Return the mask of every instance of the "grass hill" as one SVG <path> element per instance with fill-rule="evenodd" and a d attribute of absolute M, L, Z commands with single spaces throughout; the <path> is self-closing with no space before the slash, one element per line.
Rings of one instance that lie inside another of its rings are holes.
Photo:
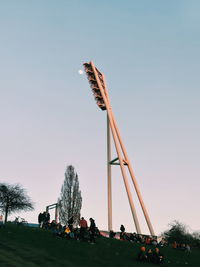
<path fill-rule="evenodd" d="M 63 239 L 56 237 L 49 231 L 41 229 L 15 225 L 7 225 L 3 228 L 0 228 L 0 267 L 8 266 L 12 267 L 34 267 L 38 266 L 47 267 L 55 267 L 59 266 L 72 267 L 114 267 L 138 267 L 155 266 L 148 263 L 141 263 L 136 261 L 136 257 L 139 250 L 140 245 L 125 241 L 102 238 L 97 239 L 97 243 L 93 245 L 89 243 L 72 240 Z M 161 249 L 166 259 L 165 263 L 161 266 L 178 266 L 180 267 L 187 266 L 200 267 L 200 250 L 192 248 L 192 252 L 188 254 L 182 251 L 174 251 L 171 247 Z"/>

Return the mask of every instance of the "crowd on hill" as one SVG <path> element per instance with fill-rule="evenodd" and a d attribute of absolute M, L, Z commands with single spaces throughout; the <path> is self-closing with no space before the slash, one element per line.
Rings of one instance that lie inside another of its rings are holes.
<path fill-rule="evenodd" d="M 172 244 L 172 248 L 175 249 L 177 249 L 188 252 L 191 252 L 191 248 L 190 248 L 189 244 L 181 243 L 177 243 L 175 240 Z"/>
<path fill-rule="evenodd" d="M 147 262 L 156 264 L 160 264 L 163 263 L 164 259 L 164 257 L 162 253 L 161 253 L 159 248 L 157 247 L 153 248 L 155 249 L 149 248 L 147 252 L 146 249 L 146 247 L 144 246 L 143 245 L 140 249 L 139 254 L 138 252 L 137 260 L 143 262 Z"/>
<path fill-rule="evenodd" d="M 87 221 L 82 216 L 79 222 L 79 227 L 74 227 L 74 222 L 73 217 L 68 220 L 66 225 L 62 225 L 61 223 L 57 223 L 55 219 L 50 222 L 50 215 L 47 211 L 39 214 L 38 219 L 39 227 L 49 230 L 56 236 L 62 238 L 71 239 L 90 242 L 92 244 L 96 244 L 96 238 L 104 234 L 101 231 L 101 234 L 98 228 L 95 223 L 95 220 L 92 218 L 89 219 L 89 226 Z M 156 236 L 152 236 L 139 234 L 135 233 L 129 233 L 125 232 L 125 228 L 124 225 L 121 225 L 120 232 L 116 233 L 112 231 L 109 232 L 109 238 L 117 238 L 123 241 L 129 241 L 134 243 L 138 243 L 142 245 L 138 253 L 137 258 L 138 261 L 147 262 L 156 264 L 160 264 L 164 262 L 164 257 L 160 250 L 164 247 L 169 245 L 166 239 L 162 238 L 159 242 Z M 187 252 L 190 252 L 190 246 L 187 244 L 177 244 L 175 240 L 173 244 L 171 244 L 173 249 L 180 249 Z"/>
<path fill-rule="evenodd" d="M 57 223 L 55 219 L 50 222 L 50 215 L 48 212 L 44 212 L 39 214 L 38 219 L 39 227 L 50 230 L 52 231 L 54 235 L 62 238 L 73 239 L 77 240 L 88 241 L 93 245 L 96 241 L 96 237 L 100 237 L 100 233 L 98 228 L 95 223 L 95 220 L 92 218 L 89 219 L 90 223 L 89 227 L 88 224 L 86 220 L 82 217 L 79 222 L 79 227 L 74 227 L 74 221 L 72 216 L 69 220 L 68 220 L 66 225 L 62 225 L 61 223 Z"/>
<path fill-rule="evenodd" d="M 157 236 L 153 236 L 138 234 L 134 232 L 135 233 L 129 233 L 125 232 L 125 228 L 124 225 L 121 225 L 120 230 L 119 239 L 125 241 L 129 241 L 142 244 L 158 246 L 162 247 L 167 245 L 167 241 L 163 238 L 159 243 L 157 240 Z M 118 234 L 110 230 L 109 237 L 111 238 L 115 238 L 117 235 Z"/>
<path fill-rule="evenodd" d="M 129 233 L 125 232 L 125 227 L 122 225 L 121 224 L 119 238 L 120 240 L 129 241 L 142 244 L 143 245 L 152 245 L 156 247 L 161 247 L 159 248 L 165 247 L 171 245 L 172 248 L 181 250 L 185 251 L 190 252 L 190 248 L 189 244 L 182 243 L 178 243 L 175 241 L 171 244 L 169 244 L 167 240 L 164 237 L 159 239 L 158 240 L 157 236 L 152 236 L 134 233 Z M 112 231 L 110 231 L 109 236 L 111 238 L 116 238 L 118 234 Z"/>
<path fill-rule="evenodd" d="M 167 240 L 165 238 L 161 238 L 158 242 L 158 240 L 157 236 L 153 236 L 145 235 L 134 233 L 129 233 L 125 232 L 125 228 L 122 224 L 120 228 L 119 238 L 120 240 L 125 241 L 129 241 L 134 243 L 138 243 L 142 245 L 139 252 L 138 251 L 137 260 L 139 261 L 152 263 L 157 264 L 162 264 L 164 261 L 164 256 L 161 252 L 160 250 L 164 247 L 166 247 L 170 246 L 174 249 L 182 250 L 183 251 L 191 253 L 190 245 L 182 243 L 178 243 L 175 241 L 171 244 L 169 244 Z M 119 234 L 112 231 L 110 231 L 109 236 L 110 238 L 114 238 Z"/>

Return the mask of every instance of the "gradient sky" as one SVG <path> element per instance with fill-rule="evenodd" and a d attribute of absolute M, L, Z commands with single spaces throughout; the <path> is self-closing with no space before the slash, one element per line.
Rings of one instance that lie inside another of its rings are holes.
<path fill-rule="evenodd" d="M 200 93 L 199 89 L 200 79 L 200 1 L 172 0 L 164 1 L 158 0 L 122 1 L 112 0 L 108 1 L 80 0 L 28 0 L 0 0 L 0 121 L 1 125 L 0 136 L 0 182 L 19 183 L 26 188 L 28 193 L 35 203 L 35 212 L 21 213 L 29 222 L 37 222 L 37 215 L 49 204 L 55 203 L 59 196 L 66 166 L 72 163 L 78 174 L 83 200 L 82 215 L 87 219 L 93 216 L 99 229 L 107 229 L 106 152 L 106 113 L 97 108 L 86 77 L 77 73 L 82 67 L 82 63 L 92 60 L 101 71 L 105 73 L 113 109 L 153 225 L 157 234 L 168 228 L 169 223 L 176 219 L 190 226 L 191 231 L 200 230 L 199 196 L 200 184 L 200 125 L 199 121 L 200 109 Z M 113 168 L 113 222 L 114 230 L 119 230 L 120 224 L 124 224 L 128 232 L 135 230 L 119 167 Z M 140 209 L 139 218 L 143 233 L 148 232 Z M 133 190 L 136 206 L 139 207 Z M 117 155 L 113 150 L 113 159 Z"/>

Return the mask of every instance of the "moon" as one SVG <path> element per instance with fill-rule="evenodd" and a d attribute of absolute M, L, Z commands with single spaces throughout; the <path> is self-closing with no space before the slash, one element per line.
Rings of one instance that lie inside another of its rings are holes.
<path fill-rule="evenodd" d="M 81 75 L 83 75 L 83 70 L 79 70 L 78 73 Z"/>

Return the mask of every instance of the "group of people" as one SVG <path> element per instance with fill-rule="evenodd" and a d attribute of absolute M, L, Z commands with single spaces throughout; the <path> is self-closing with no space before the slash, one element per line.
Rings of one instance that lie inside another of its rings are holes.
<path fill-rule="evenodd" d="M 152 237 L 147 235 L 142 235 L 134 233 L 127 233 L 126 234 L 124 225 L 121 225 L 120 228 L 120 240 L 125 240 L 142 244 L 144 245 L 141 247 L 139 252 L 137 256 L 137 260 L 139 261 L 152 263 L 156 264 L 160 264 L 163 263 L 164 259 L 164 257 L 162 253 L 160 251 L 159 247 L 162 247 L 166 245 L 167 243 L 168 242 L 164 239 L 163 239 L 158 243 L 156 237 Z M 148 245 L 153 245 L 153 248 L 148 248 L 148 251 L 145 246 L 150 246 Z M 116 233 L 111 233 L 112 237 Z"/>
<path fill-rule="evenodd" d="M 96 240 L 96 237 L 100 236 L 100 233 L 97 227 L 96 228 L 95 220 L 92 218 L 89 219 L 90 223 L 89 227 L 88 224 L 86 220 L 82 216 L 79 222 L 79 227 L 74 227 L 74 221 L 73 217 L 69 218 L 66 225 L 62 226 L 61 223 L 57 223 L 54 219 L 50 223 L 50 217 L 49 213 L 45 212 L 39 214 L 38 219 L 39 227 L 41 227 L 52 231 L 56 236 L 69 239 L 73 239 L 77 240 L 88 241 L 92 244 L 95 244 Z"/>
<path fill-rule="evenodd" d="M 62 226 L 61 223 L 57 223 L 54 219 L 50 223 L 50 215 L 47 211 L 39 214 L 38 219 L 39 227 L 41 227 L 50 230 L 57 236 L 62 238 L 79 240 L 83 241 L 87 241 L 91 243 L 91 244 L 95 244 L 96 238 L 100 236 L 100 232 L 96 226 L 94 218 L 89 219 L 90 224 L 88 227 L 88 223 L 83 216 L 79 221 L 79 227 L 74 227 L 74 221 L 73 217 L 69 218 L 66 225 Z M 121 225 L 120 227 L 119 240 L 125 240 L 142 244 L 142 246 L 137 256 L 137 261 L 147 262 L 157 264 L 161 264 L 164 260 L 164 255 L 160 252 L 160 248 L 168 245 L 167 241 L 163 237 L 159 243 L 157 242 L 157 238 L 155 237 L 133 233 L 126 233 L 124 225 Z M 183 244 L 180 245 L 175 242 L 171 245 L 174 249 L 179 248 L 186 251 L 190 251 L 189 245 Z M 109 237 L 114 239 L 118 234 L 110 230 Z M 153 245 L 153 247 L 150 246 Z"/>
<path fill-rule="evenodd" d="M 162 247 L 167 245 L 167 241 L 163 238 L 158 244 L 157 237 L 153 237 L 148 235 L 143 235 L 135 233 L 129 233 L 125 232 L 125 228 L 124 225 L 121 225 L 120 227 L 120 231 L 119 238 L 120 240 L 129 241 L 146 245 L 152 245 Z M 116 233 L 110 230 L 109 237 L 112 238 L 116 237 Z"/>
<path fill-rule="evenodd" d="M 96 228 L 95 220 L 92 218 L 89 219 L 90 223 L 89 229 L 87 223 L 87 221 L 83 218 L 85 217 L 81 217 L 79 224 L 80 226 L 80 239 L 82 240 L 86 240 L 88 238 L 88 234 L 89 234 L 89 238 L 91 243 L 95 243 L 95 236 L 100 236 L 100 233 L 97 227 Z"/>
<path fill-rule="evenodd" d="M 125 240 L 138 243 L 145 245 L 152 245 L 156 246 L 160 248 L 165 247 L 169 245 L 167 240 L 164 238 L 163 238 L 158 242 L 156 237 L 148 236 L 149 235 L 144 235 L 133 233 L 126 233 L 125 231 L 125 227 L 122 225 L 121 224 L 120 231 L 120 240 Z M 178 249 L 187 252 L 191 252 L 191 248 L 190 248 L 189 244 L 183 243 L 177 243 L 175 240 L 171 245 L 173 249 Z M 110 233 L 110 237 L 115 237 L 116 233 L 115 233 L 111 231 Z"/>
<path fill-rule="evenodd" d="M 137 260 L 143 262 L 147 262 L 156 264 L 160 264 L 163 263 L 164 259 L 163 253 L 162 255 L 160 251 L 161 250 L 157 247 L 154 247 L 156 248 L 152 250 L 150 247 L 147 251 L 145 246 L 142 246 L 140 249 L 139 254 L 138 252 Z"/>
<path fill-rule="evenodd" d="M 179 249 L 186 252 L 191 252 L 191 248 L 190 248 L 189 244 L 181 243 L 177 243 L 175 240 L 172 244 L 172 248 L 175 249 Z"/>
<path fill-rule="evenodd" d="M 49 212 L 45 211 L 44 212 L 39 214 L 38 217 L 38 223 L 40 228 L 45 228 L 50 221 L 50 216 Z"/>

